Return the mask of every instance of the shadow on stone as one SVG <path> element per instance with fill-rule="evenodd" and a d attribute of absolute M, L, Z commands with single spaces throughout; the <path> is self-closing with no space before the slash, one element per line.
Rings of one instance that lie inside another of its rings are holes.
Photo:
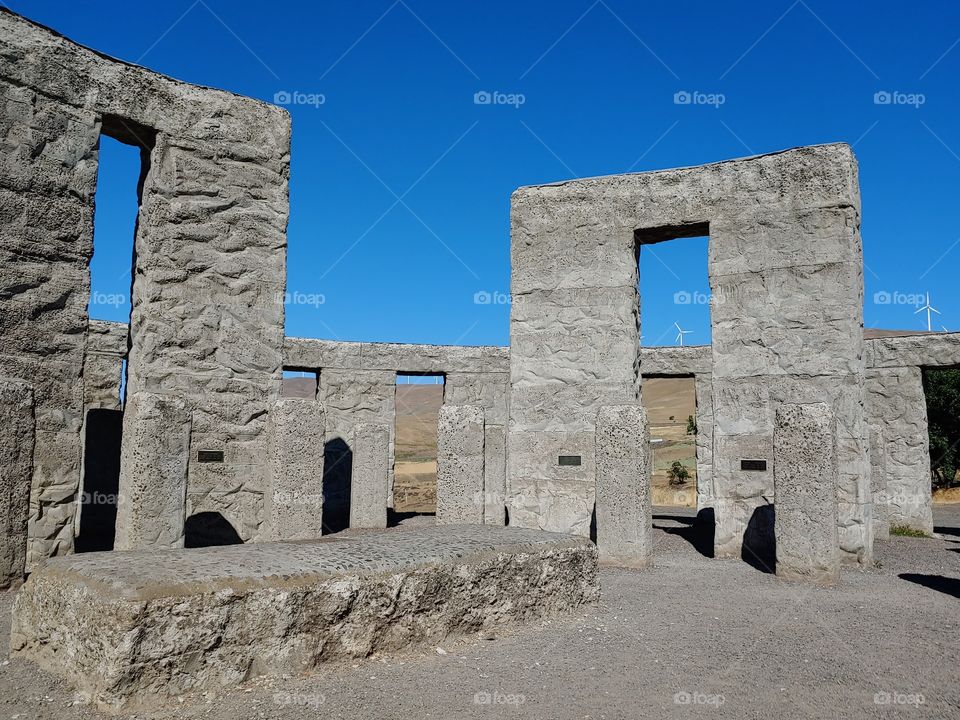
<path fill-rule="evenodd" d="M 902 573 L 898 575 L 901 579 L 909 581 L 951 596 L 955 598 L 960 598 L 960 579 L 937 575 L 909 573 Z"/>
<path fill-rule="evenodd" d="M 194 548 L 240 544 L 244 543 L 233 526 L 218 512 L 201 512 L 188 517 L 185 523 L 185 538 L 184 547 L 189 548 Z"/>
<path fill-rule="evenodd" d="M 352 481 L 353 451 L 344 439 L 337 437 L 325 443 L 324 450 L 323 503 L 322 517 L 323 534 L 330 534 L 349 528 L 350 520 L 350 504 Z"/>
<path fill-rule="evenodd" d="M 122 410 L 102 409 L 92 409 L 87 412 L 85 427 L 83 492 L 79 499 L 80 511 L 79 531 L 75 541 L 75 552 L 108 551 L 114 549 L 119 481 L 123 414 Z"/>
<path fill-rule="evenodd" d="M 415 518 L 431 518 L 435 517 L 435 513 L 410 511 L 404 512 L 398 512 L 388 507 L 387 514 L 387 527 L 395 527 Z"/>
<path fill-rule="evenodd" d="M 698 553 L 708 558 L 714 558 L 715 517 L 713 508 L 704 508 L 694 517 L 682 515 L 654 514 L 653 520 L 669 520 L 684 524 L 687 527 L 672 527 L 653 524 L 654 528 L 682 538 L 690 543 Z"/>
<path fill-rule="evenodd" d="M 767 504 L 755 508 L 744 533 L 741 556 L 745 562 L 763 573 L 775 574 L 776 562 L 776 543 L 774 531 L 775 511 L 773 504 Z"/>

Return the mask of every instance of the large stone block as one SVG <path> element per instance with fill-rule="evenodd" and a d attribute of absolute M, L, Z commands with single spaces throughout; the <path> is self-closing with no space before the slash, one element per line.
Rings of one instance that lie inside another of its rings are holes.
<path fill-rule="evenodd" d="M 438 421 L 437 501 L 437 524 L 484 523 L 484 411 L 481 407 L 445 405 L 439 410 Z"/>
<path fill-rule="evenodd" d="M 322 664 L 423 647 L 431 649 L 448 636 L 455 637 L 516 623 L 530 623 L 567 614 L 599 598 L 597 551 L 587 539 L 514 528 L 497 528 L 479 525 L 370 533 L 344 540 L 286 543 L 257 543 L 204 549 L 85 554 L 53 560 L 31 576 L 14 601 L 11 650 L 76 685 L 103 709 L 131 711 L 140 708 L 153 711 L 186 691 L 214 690 L 265 675 L 298 675 Z"/>
<path fill-rule="evenodd" d="M 829 584 L 839 580 L 840 554 L 837 522 L 836 463 L 836 418 L 831 408 L 822 403 L 783 405 L 777 407 L 774 446 L 776 572 L 779 577 Z"/>
<path fill-rule="evenodd" d="M 651 461 L 648 423 L 645 409 L 638 405 L 604 406 L 598 414 L 596 436 L 596 520 L 597 545 L 602 562 L 631 567 L 643 567 L 650 563 L 652 555 Z"/>
<path fill-rule="evenodd" d="M 191 449 L 191 411 L 183 399 L 146 392 L 137 392 L 128 397 L 124 413 L 115 550 L 179 548 L 183 546 L 188 467 Z"/>
<path fill-rule="evenodd" d="M 713 437 L 698 441 L 698 470 L 713 455 L 699 503 L 716 505 L 718 555 L 741 553 L 745 537 L 771 539 L 772 476 L 740 472 L 740 460 L 772 458 L 774 408 L 778 402 L 830 402 L 848 436 L 838 450 L 839 485 L 847 502 L 839 519 L 845 552 L 864 563 L 871 561 L 869 525 L 863 522 L 869 500 L 866 430 L 863 421 L 862 262 L 857 165 L 849 146 L 837 144 L 803 148 L 690 168 L 582 179 L 516 190 L 511 204 L 511 385 L 508 451 L 511 521 L 566 531 L 583 531 L 583 506 L 592 493 L 595 474 L 572 478 L 554 459 L 568 439 L 593 448 L 597 412 L 601 406 L 635 404 L 639 398 L 640 375 L 649 361 L 651 371 L 712 372 Z M 713 299 L 713 345 L 709 351 L 679 351 L 660 358 L 638 347 L 637 253 L 639 245 L 708 234 Z"/>
<path fill-rule="evenodd" d="M 350 510 L 350 528 L 385 528 L 387 524 L 387 511 L 390 486 L 389 470 L 390 458 L 390 428 L 384 425 L 369 423 L 359 423 L 354 431 L 353 464 Z"/>
<path fill-rule="evenodd" d="M 33 475 L 33 458 L 35 438 L 34 401 L 32 388 L 24 382 L 0 377 L 0 461 L 0 589 L 19 584 L 24 577 L 26 560 L 28 515 L 31 483 Z"/>
<path fill-rule="evenodd" d="M 322 537 L 323 484 L 325 416 L 322 404 L 312 400 L 297 398 L 284 398 L 277 401 L 271 412 L 269 421 L 268 448 L 270 459 L 269 485 L 264 495 L 264 513 L 267 527 L 266 538 L 274 540 L 306 540 Z"/>

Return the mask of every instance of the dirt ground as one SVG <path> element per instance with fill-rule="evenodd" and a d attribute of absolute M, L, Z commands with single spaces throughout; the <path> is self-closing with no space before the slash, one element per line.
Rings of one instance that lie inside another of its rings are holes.
<path fill-rule="evenodd" d="M 939 539 L 894 538 L 876 544 L 877 569 L 846 568 L 839 586 L 830 590 L 787 584 L 740 560 L 713 560 L 695 548 L 710 539 L 697 531 L 691 510 L 660 507 L 655 514 L 656 567 L 641 571 L 602 569 L 603 600 L 573 618 L 498 630 L 492 639 L 465 638 L 396 657 L 376 657 L 345 666 L 321 669 L 312 675 L 253 681 L 242 687 L 157 706 L 152 717 L 227 720 L 262 718 L 399 718 L 403 720 L 506 717 L 542 720 L 684 717 L 735 718 L 960 718 L 960 636 L 960 506 L 939 506 L 934 509 Z M 0 664 L 0 718 L 15 720 L 101 718 L 97 711 L 76 701 L 66 685 L 21 659 Z M 0 643 L 7 646 L 12 592 L 0 594 Z"/>

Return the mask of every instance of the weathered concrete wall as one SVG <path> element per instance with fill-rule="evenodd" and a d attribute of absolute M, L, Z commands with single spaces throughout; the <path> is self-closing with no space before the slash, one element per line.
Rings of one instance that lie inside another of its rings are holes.
<path fill-rule="evenodd" d="M 581 180 L 517 190 L 512 199 L 511 401 L 508 446 L 510 514 L 522 525 L 586 533 L 594 501 L 594 422 L 600 405 L 636 403 L 640 393 L 641 353 L 638 349 L 637 244 L 709 233 L 711 290 L 727 300 L 712 309 L 713 480 L 717 521 L 716 552 L 721 555 L 739 554 L 743 536 L 757 508 L 773 501 L 773 472 L 741 471 L 740 459 L 773 459 L 773 407 L 783 402 L 832 404 L 839 421 L 839 543 L 846 552 L 866 562 L 871 553 L 869 470 L 863 406 L 862 273 L 856 164 L 847 145 L 827 145 L 687 169 Z M 557 465 L 558 455 L 582 455 L 582 465 L 572 468 Z"/>
<path fill-rule="evenodd" d="M 931 465 L 926 403 L 922 379 L 923 368 L 960 367 L 960 333 L 937 333 L 872 339 L 865 342 L 868 371 L 866 377 L 866 410 L 868 422 L 877 436 L 871 446 L 871 461 L 874 468 L 883 472 L 883 479 L 873 482 L 873 497 L 878 530 L 885 535 L 891 525 L 906 525 L 928 533 L 932 531 Z"/>
<path fill-rule="evenodd" d="M 35 384 L 37 435 L 31 508 L 29 563 L 70 550 L 80 469 L 80 443 L 85 387 L 82 377 L 87 330 L 87 309 L 98 142 L 102 131 L 143 149 L 142 199 L 136 235 L 128 390 L 187 397 L 192 406 L 195 448 L 224 449 L 226 460 L 221 465 L 190 463 L 190 510 L 225 509 L 242 537 L 255 537 L 262 514 L 266 415 L 280 389 L 290 126 L 286 111 L 257 101 L 183 83 L 95 53 L 5 10 L 0 13 L 0 88 L 5 96 L 4 133 L 7 150 L 0 161 L 0 191 L 7 218 L 0 249 L 0 266 L 14 269 L 0 298 L 4 343 L 0 356 L 0 375 L 30 379 Z"/>
<path fill-rule="evenodd" d="M 483 408 L 487 423 L 485 449 L 488 456 L 484 464 L 490 506 L 485 514 L 491 524 L 503 524 L 503 502 L 496 498 L 503 495 L 506 482 L 506 432 L 509 389 L 509 348 L 348 342 L 286 337 L 284 349 L 284 367 L 318 372 L 318 398 L 327 408 L 327 474 L 325 480 L 325 503 L 330 518 L 341 518 L 339 525 L 346 526 L 342 518 L 348 517 L 351 489 L 353 439 L 356 426 L 364 422 L 389 427 L 389 457 L 390 491 L 387 504 L 392 507 L 396 401 L 396 377 L 399 372 L 444 375 L 444 404 L 473 405 Z M 339 522 L 326 522 L 335 530 Z M 499 514 L 493 507 L 499 503 Z"/>
<path fill-rule="evenodd" d="M 294 398 L 280 398 L 270 412 L 268 443 L 270 464 L 269 482 L 264 500 L 264 538 L 272 540 L 306 540 L 320 538 L 322 534 L 323 489 L 325 416 L 323 405 L 313 400 Z"/>
<path fill-rule="evenodd" d="M 774 450 L 776 573 L 778 577 L 824 584 L 836 583 L 840 573 L 840 551 L 838 537 L 836 477 L 836 421 L 831 406 L 824 403 L 807 404 L 782 404 L 775 411 Z"/>
<path fill-rule="evenodd" d="M 653 548 L 651 489 L 651 458 L 649 442 L 649 427 L 645 410 L 639 405 L 605 406 L 599 410 L 596 429 L 596 541 L 601 562 L 628 567 L 645 567 L 651 561 Z"/>
<path fill-rule="evenodd" d="M 868 369 L 866 375 L 866 408 L 868 423 L 882 437 L 882 444 L 875 449 L 883 456 L 873 458 L 873 465 L 883 467 L 884 482 L 875 482 L 874 502 L 885 525 L 906 525 L 928 533 L 933 531 L 929 442 L 926 404 L 920 367 L 886 367 Z"/>

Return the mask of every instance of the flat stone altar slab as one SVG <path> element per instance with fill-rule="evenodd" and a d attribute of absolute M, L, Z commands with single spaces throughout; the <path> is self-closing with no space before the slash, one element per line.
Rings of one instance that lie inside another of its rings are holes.
<path fill-rule="evenodd" d="M 254 676 L 302 672 L 327 662 L 438 641 L 447 636 L 568 612 L 599 597 L 596 548 L 584 538 L 527 529 L 472 525 L 376 532 L 346 539 L 265 543 L 192 549 L 95 553 L 52 559 L 31 575 L 14 602 L 10 650 L 71 681 L 103 709 L 126 710 L 188 691 L 236 684 Z"/>

